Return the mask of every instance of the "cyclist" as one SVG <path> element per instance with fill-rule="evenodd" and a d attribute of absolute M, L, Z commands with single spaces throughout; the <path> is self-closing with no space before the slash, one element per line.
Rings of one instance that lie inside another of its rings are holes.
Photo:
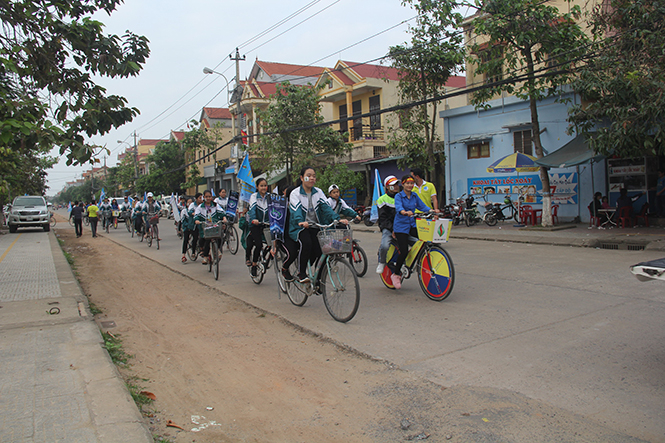
<path fill-rule="evenodd" d="M 208 262 L 210 251 L 210 239 L 204 239 L 204 235 L 203 229 L 206 223 L 212 223 L 221 221 L 226 222 L 227 220 L 224 211 L 213 202 L 212 194 L 210 190 L 206 190 L 203 194 L 203 203 L 196 207 L 196 210 L 194 216 L 195 223 L 199 228 L 200 239 L 203 239 L 202 253 L 204 257 L 201 263 L 205 265 L 209 263 Z"/>
<path fill-rule="evenodd" d="M 140 233 L 142 228 L 143 220 L 142 214 L 143 208 L 143 203 L 136 198 L 134 208 L 133 206 L 131 217 L 134 222 L 134 226 L 136 233 Z"/>
<path fill-rule="evenodd" d="M 222 210 L 226 212 L 228 201 L 227 192 L 224 188 L 219 191 L 219 195 L 218 197 L 214 199 L 214 202 L 222 208 Z"/>
<path fill-rule="evenodd" d="M 396 213 L 395 206 L 395 197 L 399 190 L 399 181 L 395 176 L 389 175 L 384 181 L 386 193 L 381 196 L 377 201 L 378 211 L 378 225 L 382 235 L 378 255 L 378 265 L 376 269 L 377 274 L 383 273 L 386 262 L 388 250 L 390 246 L 390 242 L 393 237 L 393 225 Z"/>
<path fill-rule="evenodd" d="M 107 224 L 111 223 L 112 219 L 112 206 L 109 202 L 109 198 L 104 198 L 103 202 L 99 205 L 99 210 L 102 214 L 103 218 L 103 222 L 102 229 L 106 228 Z"/>
<path fill-rule="evenodd" d="M 322 253 L 317 237 L 319 229 L 314 226 L 310 226 L 310 223 L 329 224 L 339 219 L 339 215 L 334 212 L 328 203 L 322 190 L 314 186 L 316 182 L 316 172 L 311 166 L 304 166 L 300 173 L 299 186 L 291 192 L 289 200 L 289 211 L 290 217 L 289 234 L 294 241 L 298 242 L 300 246 L 298 279 L 300 283 L 306 283 L 310 281 L 306 271 L 308 261 L 313 265 Z M 343 224 L 348 224 L 348 220 L 341 220 Z"/>
<path fill-rule="evenodd" d="M 124 201 L 120 203 L 119 207 L 120 211 L 123 211 L 128 212 L 132 210 L 132 207 L 130 202 L 128 196 L 125 196 L 123 200 Z"/>
<path fill-rule="evenodd" d="M 348 205 L 340 196 L 340 192 L 339 188 L 336 184 L 332 184 L 328 189 L 329 198 L 326 200 L 336 214 L 345 216 L 359 220 L 360 220 L 360 216 L 351 208 Z"/>
<path fill-rule="evenodd" d="M 143 223 L 149 223 L 151 218 L 159 214 L 161 210 L 161 206 L 158 202 L 154 200 L 152 192 L 147 192 L 147 201 L 143 205 L 142 210 L 142 214 L 144 218 Z M 161 241 L 160 237 L 157 239 Z M 148 225 L 145 226 L 149 227 Z"/>
<path fill-rule="evenodd" d="M 290 215 L 287 207 L 284 225 L 285 229 L 283 240 L 278 242 L 276 239 L 273 243 L 273 247 L 272 254 L 275 255 L 278 244 L 285 253 L 286 256 L 281 270 L 282 275 L 287 282 L 291 282 L 295 280 L 291 274 L 289 268 L 293 262 L 297 259 L 299 252 L 299 244 L 294 241 L 288 234 Z M 283 189 L 283 195 L 286 199 L 288 205 L 290 194 L 297 186 L 289 186 Z"/>
<path fill-rule="evenodd" d="M 247 238 L 247 245 L 245 257 L 247 266 L 251 266 L 251 275 L 256 277 L 258 260 L 259 259 L 263 243 L 263 228 L 259 225 L 262 223 L 269 223 L 268 209 L 269 199 L 267 194 L 268 186 L 266 179 L 260 177 L 256 182 L 257 191 L 250 196 L 249 204 L 248 219 L 250 222 L 250 232 Z M 269 242 L 270 238 L 265 240 Z M 249 260 L 251 255 L 252 261 Z"/>
<path fill-rule="evenodd" d="M 395 289 L 401 289 L 401 269 L 406 258 L 409 245 L 415 243 L 418 236 L 416 226 L 416 220 L 412 217 L 416 210 L 424 212 L 430 211 L 430 209 L 413 190 L 415 183 L 414 178 L 410 175 L 405 175 L 402 179 L 403 190 L 395 196 L 395 209 L 396 213 L 393 226 L 394 231 L 400 253 L 394 269 L 390 268 L 392 272 L 391 279 Z M 435 212 L 439 212 L 438 208 Z"/>
<path fill-rule="evenodd" d="M 193 202 L 193 198 L 189 198 L 181 212 L 181 221 L 183 232 L 182 257 L 181 262 L 185 264 L 187 260 L 186 255 L 189 238 L 192 237 L 192 245 L 196 245 L 198 241 L 198 230 L 194 222 L 194 214 L 196 207 Z M 193 251 L 194 253 L 194 246 Z"/>

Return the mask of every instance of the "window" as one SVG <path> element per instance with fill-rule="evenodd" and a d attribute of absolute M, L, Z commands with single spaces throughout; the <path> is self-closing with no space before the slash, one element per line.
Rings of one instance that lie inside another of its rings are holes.
<path fill-rule="evenodd" d="M 375 112 L 380 110 L 380 96 L 373 96 L 369 98 L 369 112 Z M 381 117 L 378 113 L 377 115 L 370 115 L 370 129 L 374 130 L 375 129 L 381 129 Z"/>
<path fill-rule="evenodd" d="M 532 134 L 532 130 L 526 130 L 522 131 L 514 131 L 514 152 L 518 152 L 529 155 L 533 155 Z"/>
<path fill-rule="evenodd" d="M 482 158 L 486 158 L 490 157 L 490 146 L 488 141 L 477 143 L 467 145 L 467 158 L 469 159 Z"/>
<path fill-rule="evenodd" d="M 503 79 L 502 69 L 503 51 L 503 46 L 494 46 L 496 47 L 483 49 L 479 56 L 483 65 L 487 65 L 489 69 L 488 71 L 483 73 L 483 80 L 485 84 L 497 82 Z"/>
<path fill-rule="evenodd" d="M 348 117 L 347 109 L 347 105 L 340 105 L 339 110 L 339 118 L 340 120 L 345 119 Z M 342 121 L 340 124 L 340 132 L 344 132 L 348 131 L 348 121 Z"/>
<path fill-rule="evenodd" d="M 384 146 L 374 146 L 373 149 L 373 156 L 374 158 L 383 157 L 386 155 L 387 151 L 386 147 Z"/>

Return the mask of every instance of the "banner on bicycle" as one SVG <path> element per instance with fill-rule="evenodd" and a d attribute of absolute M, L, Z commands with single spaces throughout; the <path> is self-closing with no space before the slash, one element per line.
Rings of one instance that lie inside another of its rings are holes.
<path fill-rule="evenodd" d="M 270 227 L 270 230 L 274 238 L 284 239 L 286 215 L 288 207 L 287 201 L 285 197 L 276 195 L 270 195 L 270 202 L 268 207 Z"/>
<path fill-rule="evenodd" d="M 233 221 L 236 217 L 239 198 L 239 193 L 236 191 L 231 191 L 228 198 L 226 210 L 226 216 Z"/>
<path fill-rule="evenodd" d="M 452 225 L 452 219 L 439 219 L 433 220 L 416 218 L 416 223 L 419 239 L 425 241 L 430 241 L 436 243 L 447 243 Z"/>

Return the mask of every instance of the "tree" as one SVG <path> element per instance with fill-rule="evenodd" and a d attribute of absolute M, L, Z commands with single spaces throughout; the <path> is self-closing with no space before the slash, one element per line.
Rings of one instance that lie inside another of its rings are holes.
<path fill-rule="evenodd" d="M 473 95 L 473 102 L 480 106 L 503 91 L 529 102 L 532 130 L 532 138 L 537 159 L 543 157 L 543 151 L 537 104 L 541 99 L 559 94 L 562 86 L 571 82 L 573 74 L 572 68 L 585 52 L 588 39 L 577 22 L 581 15 L 580 6 L 570 6 L 570 12 L 562 13 L 554 6 L 549 5 L 541 0 L 487 0 L 482 3 L 479 15 L 471 22 L 476 36 L 486 37 L 487 41 L 480 43 L 478 38 L 471 48 L 472 56 L 469 60 L 476 65 L 476 74 L 484 74 L 489 80 L 485 87 Z M 544 226 L 552 226 L 550 190 L 548 168 L 540 167 L 540 174 L 543 190 L 543 207 L 542 222 Z M 504 78 L 503 69 L 508 69 L 508 76 Z M 546 70 L 544 75 L 539 70 Z"/>
<path fill-rule="evenodd" d="M 404 0 L 402 4 L 410 4 L 419 14 L 416 25 L 408 30 L 412 35 L 410 46 L 406 44 L 390 47 L 388 55 L 392 67 L 398 69 L 400 76 L 398 90 L 400 103 L 411 103 L 442 95 L 445 91 L 445 85 L 451 75 L 463 70 L 464 54 L 463 35 L 455 30 L 462 20 L 462 15 L 454 11 L 460 2 L 448 0 L 434 2 L 430 0 Z M 435 154 L 435 146 L 439 138 L 437 134 L 438 102 L 433 102 L 398 112 L 400 127 L 390 131 L 388 149 L 405 156 L 397 162 L 401 168 L 420 167 L 426 171 L 429 179 L 439 188 L 439 175 L 435 173 L 433 177 L 430 173 L 445 161 L 444 153 Z"/>
<path fill-rule="evenodd" d="M 571 107 L 569 119 L 574 129 L 587 134 L 595 129 L 597 136 L 588 140 L 594 151 L 608 155 L 614 154 L 624 157 L 651 155 L 665 155 L 665 52 L 665 3 L 642 0 L 612 0 L 610 4 L 597 7 L 592 11 L 590 22 L 594 37 L 593 56 L 579 71 L 579 77 L 572 84 L 581 95 L 584 103 Z"/>
<path fill-rule="evenodd" d="M 342 163 L 338 163 L 326 167 L 317 173 L 317 186 L 325 192 L 331 184 L 336 184 L 342 192 L 352 189 L 360 190 L 364 189 L 364 179 L 363 174 L 357 172 L 351 171 L 347 165 Z"/>
<path fill-rule="evenodd" d="M 66 156 L 68 164 L 83 163 L 91 159 L 94 149 L 84 138 L 106 133 L 132 120 L 139 110 L 127 106 L 126 98 L 107 94 L 104 88 L 94 83 L 92 76 L 96 75 L 113 78 L 137 75 L 149 54 L 147 38 L 128 32 L 122 37 L 103 34 L 103 24 L 90 18 L 97 11 L 113 12 L 123 0 L 62 0 L 57 2 L 42 0 L 15 0 L 0 2 L 0 19 L 2 23 L 0 30 L 0 147 L 12 150 L 24 147 L 46 151 L 55 146 L 59 146 L 60 154 Z"/>
<path fill-rule="evenodd" d="M 288 81 L 277 86 L 277 92 L 271 96 L 271 102 L 265 110 L 259 110 L 258 114 L 265 132 L 273 134 L 260 137 L 259 141 L 251 151 L 263 158 L 268 172 L 273 172 L 286 169 L 289 184 L 303 166 L 312 163 L 316 155 L 325 154 L 335 157 L 348 153 L 351 149 L 351 145 L 345 142 L 342 134 L 334 130 L 329 126 L 323 126 L 305 129 L 300 129 L 323 123 L 323 118 L 320 113 L 320 106 L 318 92 L 321 88 L 292 85 Z"/>
<path fill-rule="evenodd" d="M 183 187 L 185 183 L 185 170 L 181 167 L 184 163 L 184 151 L 179 142 L 172 140 L 168 142 L 159 142 L 156 146 L 153 153 L 146 158 L 146 163 L 149 164 L 149 173 L 140 177 L 137 181 L 137 189 L 140 191 L 147 191 L 159 194 L 182 193 Z"/>

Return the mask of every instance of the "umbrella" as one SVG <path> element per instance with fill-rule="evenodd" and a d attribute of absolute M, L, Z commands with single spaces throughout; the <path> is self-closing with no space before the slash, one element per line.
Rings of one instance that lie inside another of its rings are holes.
<path fill-rule="evenodd" d="M 535 157 L 517 152 L 499 159 L 487 168 L 487 172 L 494 173 L 535 172 L 539 170 L 540 166 L 535 163 L 536 159 Z"/>
<path fill-rule="evenodd" d="M 519 177 L 519 172 L 537 172 L 541 167 L 534 162 L 538 159 L 536 157 L 517 152 L 506 156 L 496 161 L 487 168 L 487 171 L 491 173 L 517 173 Z M 521 198 L 518 198 L 518 215 L 520 212 Z M 523 226 L 520 219 L 519 223 L 513 226 L 519 227 Z"/>

